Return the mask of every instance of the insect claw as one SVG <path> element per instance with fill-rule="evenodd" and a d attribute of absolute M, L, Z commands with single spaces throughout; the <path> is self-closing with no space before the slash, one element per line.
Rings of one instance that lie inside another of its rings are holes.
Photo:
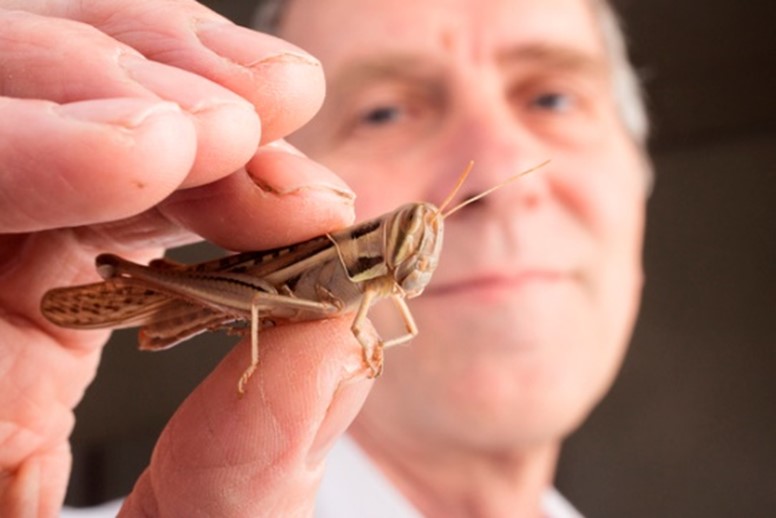
<path fill-rule="evenodd" d="M 257 368 L 257 364 L 251 364 L 245 371 L 241 376 L 238 382 L 238 391 L 239 397 L 244 397 L 246 390 L 245 388 L 247 383 Z"/>
<path fill-rule="evenodd" d="M 364 348 L 363 353 L 365 362 L 370 371 L 369 378 L 376 378 L 382 375 L 384 363 L 383 346 L 382 342 L 378 342 L 375 346 L 369 349 Z"/>

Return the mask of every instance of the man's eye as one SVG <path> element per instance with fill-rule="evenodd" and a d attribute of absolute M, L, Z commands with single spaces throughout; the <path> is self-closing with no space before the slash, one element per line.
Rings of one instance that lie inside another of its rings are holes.
<path fill-rule="evenodd" d="M 563 112 L 567 111 L 573 107 L 573 100 L 571 96 L 567 94 L 556 92 L 548 92 L 536 96 L 532 101 L 532 106 L 536 108 L 558 112 Z"/>
<path fill-rule="evenodd" d="M 362 122 L 371 125 L 381 125 L 397 121 L 401 116 L 401 110 L 395 106 L 380 106 L 369 110 L 364 113 L 361 118 Z"/>

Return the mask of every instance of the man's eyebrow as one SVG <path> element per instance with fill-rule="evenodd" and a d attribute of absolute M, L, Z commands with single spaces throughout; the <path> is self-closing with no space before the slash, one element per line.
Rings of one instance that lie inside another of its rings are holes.
<path fill-rule="evenodd" d="M 429 60 L 417 55 L 400 53 L 371 56 L 363 59 L 351 61 L 333 74 L 331 81 L 332 90 L 356 88 L 370 83 L 386 79 L 408 79 L 428 78 L 435 74 L 436 67 L 430 64 Z"/>
<path fill-rule="evenodd" d="M 346 92 L 382 80 L 406 80 L 431 79 L 441 73 L 433 59 L 412 53 L 399 53 L 393 53 L 373 55 L 348 62 L 331 76 L 330 91 Z M 499 64 L 504 67 L 527 65 L 538 65 L 560 70 L 577 71 L 603 76 L 608 73 L 607 63 L 604 57 L 563 45 L 539 44 L 525 44 L 508 48 L 498 53 L 497 58 Z"/>
<path fill-rule="evenodd" d="M 554 69 L 585 72 L 598 75 L 605 75 L 609 72 L 605 57 L 566 46 L 542 44 L 531 44 L 509 48 L 499 53 L 498 60 L 503 67 L 518 66 L 522 64 L 547 66 Z"/>

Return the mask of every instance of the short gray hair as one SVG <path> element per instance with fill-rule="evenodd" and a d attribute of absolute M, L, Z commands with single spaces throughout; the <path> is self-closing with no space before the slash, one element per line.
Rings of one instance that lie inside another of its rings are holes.
<path fill-rule="evenodd" d="M 620 21 L 608 0 L 591 0 L 591 4 L 612 64 L 612 78 L 617 111 L 623 124 L 635 142 L 645 149 L 649 130 L 648 117 L 643 93 L 638 76 L 628 57 L 624 33 Z M 285 9 L 292 0 L 260 0 L 254 12 L 252 27 L 263 32 L 274 34 L 278 32 Z"/>

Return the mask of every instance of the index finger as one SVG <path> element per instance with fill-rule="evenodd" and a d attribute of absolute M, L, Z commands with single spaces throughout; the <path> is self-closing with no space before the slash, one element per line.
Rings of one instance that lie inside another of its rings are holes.
<path fill-rule="evenodd" d="M 90 0 L 54 3 L 43 0 L 17 0 L 9 2 L 10 6 L 36 13 L 67 18 L 89 24 L 121 42 L 137 50 L 149 59 L 196 73 L 235 92 L 254 105 L 262 121 L 262 143 L 270 142 L 287 135 L 309 120 L 319 109 L 323 100 L 325 84 L 319 61 L 301 49 L 278 38 L 238 26 L 195 1 L 160 2 L 156 0 Z"/>

